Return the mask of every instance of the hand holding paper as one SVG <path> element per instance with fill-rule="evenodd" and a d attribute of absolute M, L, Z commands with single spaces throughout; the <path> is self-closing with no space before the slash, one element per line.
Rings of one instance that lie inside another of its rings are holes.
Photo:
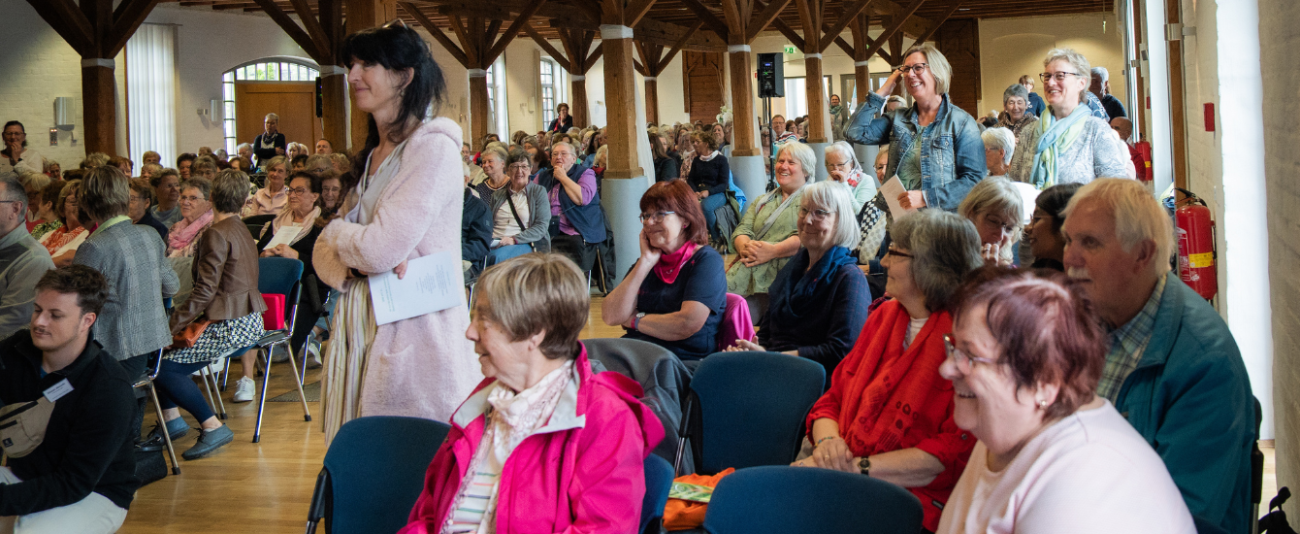
<path fill-rule="evenodd" d="M 880 191 L 889 207 L 891 216 L 896 220 L 906 215 L 918 211 L 913 207 L 904 207 L 900 201 L 900 197 L 905 196 L 909 193 L 902 185 L 898 177 L 894 176 L 887 181 L 881 186 Z"/>

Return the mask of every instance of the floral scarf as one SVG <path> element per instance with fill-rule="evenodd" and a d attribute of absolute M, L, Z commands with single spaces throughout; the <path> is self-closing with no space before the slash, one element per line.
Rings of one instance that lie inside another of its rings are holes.
<path fill-rule="evenodd" d="M 209 209 L 206 213 L 191 223 L 187 223 L 185 219 L 176 222 L 169 231 L 168 237 L 169 247 L 170 250 L 179 250 L 188 247 L 195 238 L 211 225 L 214 218 L 214 211 Z"/>

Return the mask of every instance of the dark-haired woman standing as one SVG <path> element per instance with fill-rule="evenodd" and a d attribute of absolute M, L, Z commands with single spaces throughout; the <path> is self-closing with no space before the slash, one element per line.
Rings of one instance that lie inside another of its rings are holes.
<path fill-rule="evenodd" d="M 445 94 L 445 81 L 425 42 L 407 26 L 397 23 L 352 34 L 344 41 L 341 57 L 349 69 L 348 80 L 357 107 L 370 114 L 367 142 L 356 158 L 357 200 L 343 207 L 344 216 L 329 223 L 320 235 L 313 256 L 320 280 L 342 292 L 335 313 L 323 384 L 327 442 L 343 422 L 360 416 L 401 415 L 446 421 L 482 378 L 464 334 L 470 321 L 465 305 L 378 326 L 373 323 L 367 276 L 392 272 L 404 277 L 408 261 L 446 251 L 459 263 L 459 233 L 443 230 L 460 226 L 463 174 L 460 153 L 462 130 L 449 118 L 426 119 L 431 102 L 435 113 Z"/>

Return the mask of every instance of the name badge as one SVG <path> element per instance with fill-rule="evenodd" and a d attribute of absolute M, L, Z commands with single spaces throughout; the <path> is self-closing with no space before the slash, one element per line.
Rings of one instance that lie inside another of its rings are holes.
<path fill-rule="evenodd" d="M 66 378 L 59 382 L 44 391 L 44 397 L 51 402 L 53 402 L 73 391 L 73 387 Z"/>

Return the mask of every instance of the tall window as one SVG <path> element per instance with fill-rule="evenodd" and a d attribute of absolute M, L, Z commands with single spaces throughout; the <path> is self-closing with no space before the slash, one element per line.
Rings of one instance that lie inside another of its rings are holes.
<path fill-rule="evenodd" d="M 175 106 L 175 25 L 143 24 L 129 40 L 126 46 L 127 76 L 127 91 L 129 130 L 129 157 L 136 162 L 142 161 L 143 153 L 150 150 L 158 152 L 166 163 L 176 157 Z"/>
<path fill-rule="evenodd" d="M 543 59 L 540 64 L 541 102 L 543 121 L 542 128 L 547 127 L 556 117 L 556 78 L 555 74 L 557 69 L 555 63 L 549 59 Z"/>
<path fill-rule="evenodd" d="M 487 78 L 489 118 L 489 131 L 495 133 L 502 139 L 508 142 L 509 133 L 507 121 L 506 95 L 504 75 L 504 60 L 500 57 L 487 71 Z"/>
<path fill-rule="evenodd" d="M 224 139 L 227 153 L 235 155 L 237 144 L 235 86 L 235 81 L 315 82 L 320 72 L 312 66 L 286 61 L 258 61 L 241 66 L 223 74 L 223 113 Z"/>

